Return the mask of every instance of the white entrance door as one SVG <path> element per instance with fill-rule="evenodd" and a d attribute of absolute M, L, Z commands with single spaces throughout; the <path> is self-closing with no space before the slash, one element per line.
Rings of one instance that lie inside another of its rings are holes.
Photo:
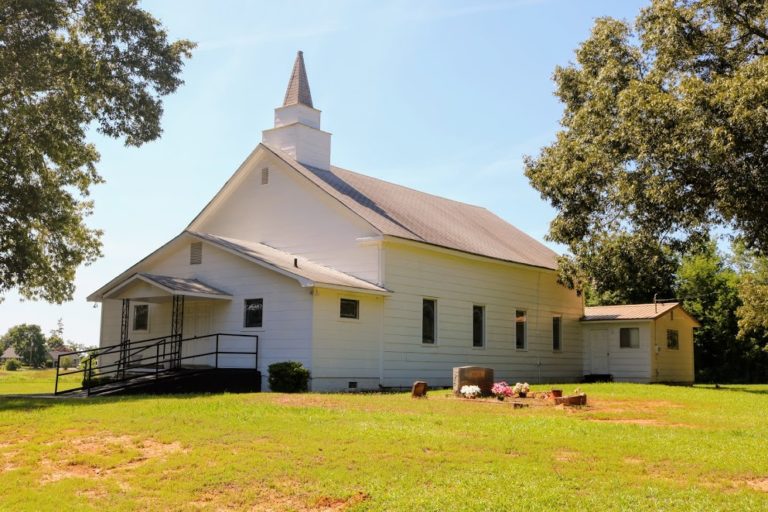
<path fill-rule="evenodd" d="M 591 336 L 591 374 L 606 374 L 610 373 L 609 368 L 609 345 L 608 330 L 604 329 L 599 330 L 593 330 Z"/>
<path fill-rule="evenodd" d="M 215 337 L 193 340 L 188 338 L 201 337 L 211 334 L 211 308 L 208 302 L 199 301 L 191 302 L 185 303 L 183 339 L 184 338 L 182 349 L 182 366 L 201 365 L 209 366 L 213 364 L 214 356 L 189 357 L 198 354 L 202 354 L 212 352 L 215 348 Z"/>

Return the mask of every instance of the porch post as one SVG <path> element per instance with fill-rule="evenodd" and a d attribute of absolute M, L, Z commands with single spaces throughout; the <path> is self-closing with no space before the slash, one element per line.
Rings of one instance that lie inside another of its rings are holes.
<path fill-rule="evenodd" d="M 129 323 L 130 299 L 122 299 L 121 323 L 120 346 L 118 365 L 118 377 L 124 377 L 128 362 L 129 344 Z"/>
<path fill-rule="evenodd" d="M 171 366 L 175 368 L 180 367 L 181 349 L 181 341 L 183 338 L 184 295 L 173 295 L 172 303 L 171 330 L 172 349 L 170 355 L 172 359 Z"/>

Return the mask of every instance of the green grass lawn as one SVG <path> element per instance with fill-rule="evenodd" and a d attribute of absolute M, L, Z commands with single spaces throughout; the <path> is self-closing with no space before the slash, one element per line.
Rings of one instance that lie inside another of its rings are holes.
<path fill-rule="evenodd" d="M 13 394 L 33 394 L 54 393 L 56 369 L 50 369 L 41 370 L 37 369 L 30 369 L 26 367 L 16 371 L 10 371 L 0 370 L 0 395 Z M 61 390 L 77 387 L 79 387 L 82 380 L 82 374 L 76 375 L 63 376 L 60 381 L 59 385 Z"/>
<path fill-rule="evenodd" d="M 427 400 L 413 400 L 406 394 L 379 395 L 261 394 L 72 399 L 0 398 L 0 510 L 500 510 L 709 510 L 768 511 L 768 421 L 768 386 L 732 386 L 722 389 L 613 384 L 583 385 L 591 404 L 583 409 L 536 407 L 514 410 L 511 405 L 454 399 L 445 391 L 432 391 Z M 11 379 L 0 373 L 0 394 L 38 387 Z"/>

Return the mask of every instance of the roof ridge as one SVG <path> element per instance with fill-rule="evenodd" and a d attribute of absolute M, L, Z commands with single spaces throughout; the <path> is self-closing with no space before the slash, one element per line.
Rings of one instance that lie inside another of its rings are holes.
<path fill-rule="evenodd" d="M 491 212 L 487 208 L 477 205 L 453 199 L 417 189 L 365 174 L 340 167 L 332 165 L 331 167 L 331 171 L 337 170 L 364 177 L 365 178 L 378 181 L 393 186 L 426 195 L 432 197 L 466 206 L 467 206 Z"/>

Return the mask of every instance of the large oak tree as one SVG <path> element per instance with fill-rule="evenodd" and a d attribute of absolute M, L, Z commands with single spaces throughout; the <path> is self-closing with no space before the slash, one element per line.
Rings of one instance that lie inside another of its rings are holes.
<path fill-rule="evenodd" d="M 171 42 L 159 21 L 137 6 L 137 0 L 5 0 L 0 3 L 0 296 L 16 287 L 23 297 L 58 302 L 71 299 L 75 269 L 82 264 L 91 262 L 100 255 L 100 231 L 88 227 L 83 220 L 93 209 L 88 197 L 90 186 L 101 181 L 96 166 L 99 156 L 94 146 L 87 141 L 87 130 L 94 128 L 105 135 L 124 139 L 127 145 L 137 146 L 160 137 L 161 97 L 175 91 L 182 83 L 179 77 L 185 57 L 189 58 L 193 44 L 185 40 Z"/>
<path fill-rule="evenodd" d="M 526 161 L 526 174 L 535 188 L 558 210 L 549 230 L 549 239 L 568 245 L 572 254 L 561 265 L 563 281 L 575 286 L 587 285 L 599 294 L 622 293 L 623 282 L 638 282 L 638 288 L 616 300 L 648 300 L 671 285 L 677 258 L 704 240 L 712 229 L 723 229 L 737 235 L 751 249 L 768 254 L 768 57 L 768 3 L 763 0 L 653 0 L 633 24 L 610 18 L 598 19 L 588 40 L 577 49 L 575 63 L 555 69 L 556 94 L 564 105 L 562 127 L 553 143 Z M 616 259 L 623 264 L 604 264 Z"/>

